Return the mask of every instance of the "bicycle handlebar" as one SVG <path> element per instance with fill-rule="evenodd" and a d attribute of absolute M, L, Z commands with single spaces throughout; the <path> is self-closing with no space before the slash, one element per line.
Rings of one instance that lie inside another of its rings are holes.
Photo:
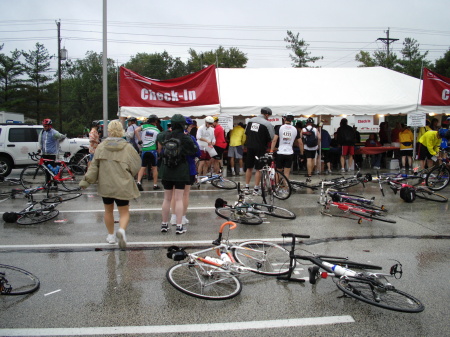
<path fill-rule="evenodd" d="M 281 234 L 283 238 L 288 237 L 295 238 L 293 237 L 298 238 L 310 238 L 310 235 L 300 235 L 292 233 L 283 233 Z"/>
<path fill-rule="evenodd" d="M 231 230 L 237 227 L 236 223 L 235 223 L 231 221 L 225 221 L 220 227 L 219 231 L 219 235 L 218 239 L 214 240 L 212 243 L 212 244 L 217 246 L 221 244 L 223 230 L 226 226 L 230 226 L 230 230 Z"/>

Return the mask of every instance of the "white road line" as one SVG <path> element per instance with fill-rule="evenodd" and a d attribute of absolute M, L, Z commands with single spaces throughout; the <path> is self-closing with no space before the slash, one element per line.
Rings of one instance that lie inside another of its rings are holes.
<path fill-rule="evenodd" d="M 199 332 L 226 331 L 239 330 L 248 330 L 274 328 L 280 328 L 332 324 L 351 323 L 355 322 L 352 316 L 344 316 L 313 317 L 309 318 L 299 318 L 279 320 L 240 322 L 230 322 L 206 324 L 167 325 L 145 326 L 100 327 L 80 328 L 20 329 L 0 329 L 0 336 L 77 336 L 82 335 L 86 336 L 95 335 L 110 335 L 129 334 L 133 335 L 140 334 L 149 334 Z"/>
<path fill-rule="evenodd" d="M 52 292 L 45 294 L 43 295 L 46 296 L 62 291 L 60 290 L 62 289 L 57 289 L 59 290 L 56 290 Z"/>
<path fill-rule="evenodd" d="M 35 249 L 58 248 L 66 248 L 70 247 L 77 248 L 89 247 L 102 248 L 113 248 L 118 247 L 117 244 L 99 243 L 71 243 L 67 244 L 54 244 L 20 245 L 0 245 L 0 249 Z M 167 241 L 145 242 L 127 242 L 127 247 L 140 247 L 144 246 L 149 247 L 153 247 L 177 245 L 179 246 L 184 245 L 190 246 L 201 245 L 211 245 L 211 240 L 200 240 L 196 241 Z M 241 242 L 252 241 L 258 241 L 282 242 L 282 239 L 278 238 L 271 238 L 257 239 L 251 238 L 253 239 L 241 239 L 233 240 L 233 243 L 237 244 Z"/>

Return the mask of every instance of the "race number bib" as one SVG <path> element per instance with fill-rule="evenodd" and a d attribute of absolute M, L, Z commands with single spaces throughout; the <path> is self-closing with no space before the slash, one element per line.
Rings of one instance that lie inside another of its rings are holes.
<path fill-rule="evenodd" d="M 259 130 L 260 124 L 258 123 L 252 123 L 251 127 L 251 131 L 258 132 Z"/>

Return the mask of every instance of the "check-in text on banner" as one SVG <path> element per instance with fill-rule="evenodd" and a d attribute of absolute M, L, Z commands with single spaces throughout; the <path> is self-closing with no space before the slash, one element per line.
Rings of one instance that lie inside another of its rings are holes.
<path fill-rule="evenodd" d="M 120 92 L 119 105 L 122 107 L 146 107 L 169 108 L 191 107 L 195 106 L 219 104 L 219 98 L 216 77 L 215 66 L 212 65 L 198 72 L 178 78 L 167 80 L 156 80 L 145 77 L 123 67 L 120 68 Z"/>
<path fill-rule="evenodd" d="M 445 77 L 441 75 L 435 73 L 424 67 L 423 75 L 423 79 L 422 96 L 421 105 L 440 106 L 450 106 L 450 78 Z"/>

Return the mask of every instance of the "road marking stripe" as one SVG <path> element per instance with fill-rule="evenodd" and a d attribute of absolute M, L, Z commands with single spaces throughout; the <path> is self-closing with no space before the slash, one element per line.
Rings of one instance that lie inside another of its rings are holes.
<path fill-rule="evenodd" d="M 57 289 L 59 290 L 56 290 L 52 292 L 45 294 L 43 295 L 46 296 L 62 291 L 60 290 L 62 289 Z"/>
<path fill-rule="evenodd" d="M 145 326 L 100 327 L 80 328 L 17 329 L 0 329 L 0 335 L 5 336 L 56 336 L 95 335 L 143 334 L 150 334 L 173 333 L 225 331 L 240 330 L 248 330 L 274 328 L 280 328 L 332 324 L 351 323 L 355 322 L 352 316 L 347 315 L 345 316 L 336 316 L 320 317 L 302 318 L 278 320 L 242 322 L 230 322 L 206 324 L 167 325 Z"/>
<path fill-rule="evenodd" d="M 67 244 L 48 244 L 26 245 L 0 245 L 0 249 L 24 249 L 57 248 L 62 248 L 73 247 L 80 248 L 84 247 L 107 248 L 114 248 L 118 247 L 117 244 L 99 243 L 71 243 Z M 168 241 L 146 242 L 127 242 L 127 247 L 138 246 L 154 247 L 178 245 L 189 245 L 193 246 L 200 245 L 211 245 L 211 240 L 199 240 L 197 241 Z M 282 242 L 282 239 L 278 238 L 271 238 L 257 239 L 251 238 L 253 239 L 241 239 L 233 240 L 233 243 L 237 244 L 242 242 L 251 241 L 263 241 L 278 242 Z"/>

